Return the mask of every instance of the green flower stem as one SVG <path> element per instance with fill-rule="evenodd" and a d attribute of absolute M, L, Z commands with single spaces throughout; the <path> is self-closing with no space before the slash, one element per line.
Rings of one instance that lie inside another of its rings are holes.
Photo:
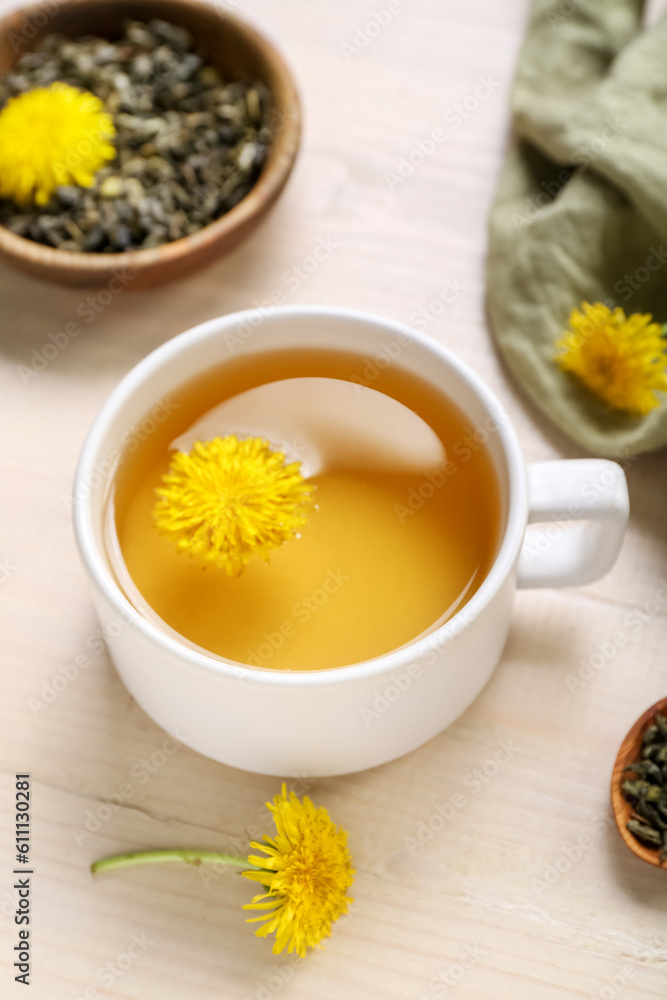
<path fill-rule="evenodd" d="M 101 860 L 91 864 L 91 871 L 95 874 L 112 869 L 148 863 L 157 863 L 175 861 L 179 861 L 198 866 L 203 863 L 219 863 L 251 870 L 260 870 L 245 859 L 237 856 L 213 852 L 178 850 L 154 850 L 124 854 Z"/>

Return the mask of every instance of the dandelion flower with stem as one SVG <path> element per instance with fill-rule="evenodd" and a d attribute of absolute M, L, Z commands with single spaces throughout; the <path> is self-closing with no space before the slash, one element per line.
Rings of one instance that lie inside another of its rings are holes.
<path fill-rule="evenodd" d="M 610 309 L 602 303 L 583 302 L 580 309 L 574 309 L 570 315 L 569 327 L 557 345 L 556 361 L 563 371 L 573 374 L 592 392 L 611 407 L 635 415 L 645 415 L 661 403 L 656 392 L 667 392 L 667 343 L 664 338 L 662 325 L 652 321 L 652 315 L 635 313 L 627 317 L 621 308 Z"/>
<path fill-rule="evenodd" d="M 93 185 L 95 173 L 117 154 L 112 142 L 116 134 L 111 116 L 105 112 L 102 102 L 92 93 L 80 90 L 63 82 L 56 82 L 47 87 L 30 90 L 9 100 L 0 113 L 0 197 L 11 198 L 19 205 L 34 203 L 44 207 L 58 186 L 72 184 L 87 188 Z"/>
<path fill-rule="evenodd" d="M 262 937 L 275 933 L 273 952 L 277 955 L 286 949 L 304 958 L 308 948 L 321 947 L 321 940 L 330 936 L 333 923 L 347 913 L 352 899 L 346 894 L 354 875 L 345 831 L 335 826 L 325 808 L 315 806 L 306 795 L 301 800 L 283 784 L 281 792 L 267 806 L 273 817 L 277 833 L 272 836 L 264 835 L 262 843 L 252 842 L 251 847 L 264 853 L 265 857 L 251 854 L 248 859 L 212 852 L 161 850 L 122 855 L 94 863 L 90 868 L 96 873 L 131 865 L 176 861 L 197 865 L 209 862 L 247 868 L 242 875 L 261 884 L 265 891 L 257 895 L 242 908 L 263 911 L 261 915 L 247 920 L 262 922 L 255 935 Z"/>
<path fill-rule="evenodd" d="M 178 451 L 172 457 L 168 471 L 162 478 L 163 486 L 156 490 L 159 499 L 154 508 L 154 520 L 158 530 L 176 542 L 178 550 L 221 568 L 230 576 L 238 575 L 252 556 L 256 554 L 268 561 L 270 551 L 296 535 L 306 523 L 314 486 L 302 478 L 299 462 L 287 463 L 285 453 L 272 450 L 268 441 L 253 436 L 243 440 L 231 435 L 205 442 L 196 442 L 189 453 Z"/>

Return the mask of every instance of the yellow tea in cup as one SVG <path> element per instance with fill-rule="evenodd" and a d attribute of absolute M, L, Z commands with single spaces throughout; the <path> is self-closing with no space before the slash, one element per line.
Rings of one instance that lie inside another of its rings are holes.
<path fill-rule="evenodd" d="M 500 532 L 500 492 L 490 455 L 463 414 L 434 388 L 394 364 L 376 373 L 371 383 L 364 374 L 365 358 L 350 353 L 311 349 L 283 351 L 235 358 L 184 386 L 165 401 L 155 401 L 160 413 L 146 424 L 151 431 L 134 435 L 119 467 L 107 511 L 107 548 L 119 583 L 136 608 L 170 634 L 209 653 L 256 668 L 306 670 L 338 667 L 378 657 L 432 631 L 459 610 L 479 587 L 495 558 Z M 303 476 L 315 486 L 315 504 L 302 531 L 272 552 L 268 563 L 254 556 L 237 577 L 178 551 L 172 539 L 160 534 L 154 522 L 156 495 L 175 449 L 188 452 L 194 442 L 231 434 L 263 437 L 291 460 L 300 461 Z"/>

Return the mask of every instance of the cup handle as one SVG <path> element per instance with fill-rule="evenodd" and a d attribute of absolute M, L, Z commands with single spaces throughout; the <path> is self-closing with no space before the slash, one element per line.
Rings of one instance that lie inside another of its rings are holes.
<path fill-rule="evenodd" d="M 629 514 L 629 501 L 626 477 L 619 464 L 606 460 L 593 459 L 589 460 L 562 460 L 528 464 L 529 507 L 528 524 L 544 524 L 542 528 L 527 531 L 518 565 L 517 587 L 524 588 L 577 586 L 590 583 L 604 576 L 614 565 L 622 544 Z"/>

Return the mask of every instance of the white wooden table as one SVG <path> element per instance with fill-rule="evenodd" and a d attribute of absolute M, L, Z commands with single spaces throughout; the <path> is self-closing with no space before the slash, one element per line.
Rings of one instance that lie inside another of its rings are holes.
<path fill-rule="evenodd" d="M 41 1000 L 215 1000 L 428 998 L 545 1000 L 664 997 L 667 965 L 667 875 L 632 858 L 609 821 L 608 781 L 617 746 L 638 713 L 667 692 L 667 604 L 651 605 L 667 577 L 667 466 L 664 453 L 638 459 L 628 470 L 632 508 L 630 530 L 618 566 L 603 582 L 583 589 L 519 594 L 510 638 L 500 666 L 483 694 L 456 725 L 402 760 L 356 775 L 316 781 L 308 791 L 349 833 L 357 873 L 352 914 L 323 951 L 297 962 L 273 954 L 242 920 L 250 886 L 233 874 L 205 883 L 198 871 L 185 865 L 127 870 L 93 880 L 89 862 L 120 850 L 179 846 L 222 849 L 263 827 L 263 803 L 278 791 L 278 781 L 221 766 L 183 747 L 168 756 L 160 751 L 166 735 L 133 703 L 104 652 L 64 686 L 62 668 L 93 643 L 96 623 L 65 504 L 82 439 L 98 408 L 127 369 L 168 338 L 207 318 L 253 305 L 282 288 L 290 303 L 330 303 L 361 308 L 407 322 L 451 283 L 458 293 L 427 330 L 480 372 L 508 406 L 529 459 L 578 456 L 577 450 L 534 411 L 510 381 L 493 348 L 482 311 L 486 218 L 507 137 L 509 86 L 527 14 L 527 0 L 406 0 L 364 48 L 357 33 L 387 0 L 243 0 L 235 8 L 276 40 L 296 70 L 305 103 L 305 139 L 293 180 L 267 223 L 230 257 L 192 278 L 147 292 L 121 293 L 37 376 L 25 382 L 19 372 L 78 311 L 88 293 L 47 285 L 0 267 L 0 390 L 1 422 L 0 595 L 2 650 L 0 837 L 0 996 L 26 996 L 14 981 L 14 774 L 29 770 L 33 784 L 32 996 Z M 489 91 L 437 148 L 411 176 L 392 186 L 385 177 L 458 105 L 470 107 L 481 80 Z M 284 275 L 311 253 L 321 238 L 338 244 L 327 260 L 296 288 Z M 491 763 L 501 743 L 517 749 L 499 769 Z M 628 634 L 625 646 L 609 645 L 617 632 Z"/>

